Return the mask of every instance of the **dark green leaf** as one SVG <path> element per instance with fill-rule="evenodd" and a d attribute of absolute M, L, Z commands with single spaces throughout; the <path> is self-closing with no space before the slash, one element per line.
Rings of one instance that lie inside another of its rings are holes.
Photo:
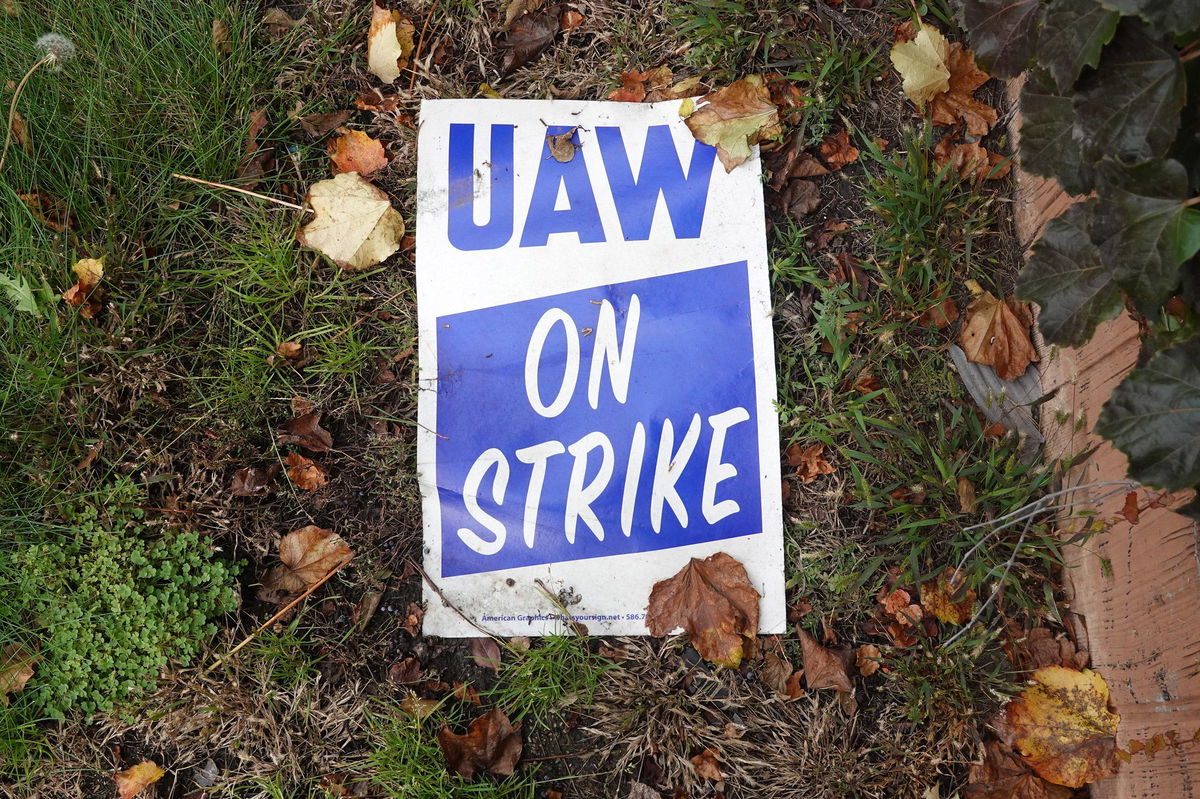
<path fill-rule="evenodd" d="M 970 41 L 978 63 L 995 77 L 1012 78 L 1024 71 L 1037 45 L 1034 26 L 1040 8 L 1038 0 L 974 0 L 964 6 L 964 23 L 970 34 Z"/>
<path fill-rule="evenodd" d="M 1133 370 L 1115 390 L 1100 414 L 1096 430 L 1129 457 L 1129 476 L 1147 485 L 1174 491 L 1200 483 L 1200 341 L 1191 341 L 1156 354 L 1144 367 Z"/>
<path fill-rule="evenodd" d="M 1179 282 L 1179 264 L 1185 259 L 1176 257 L 1183 246 L 1177 239 L 1182 235 L 1186 239 L 1189 229 L 1180 225 L 1188 183 L 1186 171 L 1177 161 L 1155 159 L 1130 168 L 1106 158 L 1098 168 L 1100 201 L 1096 204 L 1094 232 L 1102 260 L 1117 282 L 1143 307 L 1158 305 L 1170 295 Z"/>
<path fill-rule="evenodd" d="M 1200 28 L 1200 4 L 1194 0 L 1102 0 L 1105 6 L 1128 16 L 1140 16 L 1157 29 L 1177 33 L 1186 33 Z"/>
<path fill-rule="evenodd" d="M 1038 59 L 1050 72 L 1059 91 L 1064 92 L 1072 86 L 1085 66 L 1096 67 L 1099 62 L 1101 50 L 1112 38 L 1117 28 L 1119 14 L 1102 6 L 1095 0 L 1056 0 L 1045 7 L 1042 29 L 1038 36 Z"/>
<path fill-rule="evenodd" d="M 1177 221 L 1167 230 L 1165 235 L 1170 241 L 1173 248 L 1172 256 L 1181 264 L 1194 256 L 1200 249 L 1200 210 L 1193 208 L 1186 208 L 1178 217 Z"/>
<path fill-rule="evenodd" d="M 1070 194 L 1085 194 L 1090 192 L 1093 186 L 1090 166 L 1084 162 L 1075 110 L 1071 98 L 1057 92 L 1051 79 L 1043 70 L 1030 70 L 1021 91 L 1020 106 L 1023 119 L 1021 127 L 1019 154 L 1021 167 L 1029 173 L 1056 178 L 1064 189 Z"/>
<path fill-rule="evenodd" d="M 1184 101 L 1183 71 L 1174 47 L 1168 40 L 1151 35 L 1144 24 L 1126 18 L 1120 24 L 1115 38 L 1104 50 L 1098 68 L 1080 79 L 1075 109 L 1083 132 L 1085 151 L 1129 162 L 1139 162 L 1164 155 L 1174 139 L 1179 126 L 1179 113 Z"/>
<path fill-rule="evenodd" d="M 1017 294 L 1022 299 L 1036 301 L 1041 307 L 1037 324 L 1045 338 L 1051 342 L 1066 345 L 1078 345 L 1090 338 L 1099 323 L 1115 316 L 1122 307 L 1121 293 L 1110 272 L 1101 262 L 1100 254 L 1090 235 L 1096 200 L 1073 206 L 1063 215 L 1049 222 L 1029 261 L 1018 277 Z"/>

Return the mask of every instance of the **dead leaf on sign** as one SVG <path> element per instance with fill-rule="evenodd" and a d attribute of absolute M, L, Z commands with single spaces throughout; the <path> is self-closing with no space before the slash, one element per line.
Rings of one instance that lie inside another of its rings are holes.
<path fill-rule="evenodd" d="M 292 483 L 302 490 L 311 491 L 317 490 L 328 482 L 328 475 L 324 468 L 310 459 L 296 453 L 289 453 L 285 461 L 287 465 L 287 474 Z"/>
<path fill-rule="evenodd" d="M 794 443 L 787 448 L 785 453 L 788 465 L 794 468 L 802 483 L 808 484 L 813 482 L 820 475 L 836 473 L 836 469 L 826 461 L 823 455 L 825 445 L 821 442 L 803 449 L 798 443 Z"/>
<path fill-rule="evenodd" d="M 446 725 L 438 734 L 438 742 L 450 770 L 467 780 L 473 779 L 478 772 L 483 771 L 502 776 L 512 774 L 520 757 L 523 746 L 521 735 L 521 724 L 512 725 L 506 715 L 498 708 L 494 708 L 485 714 L 475 719 L 470 725 L 466 734 L 456 734 Z"/>
<path fill-rule="evenodd" d="M 1005 714 L 1017 748 L 1028 763 L 1043 778 L 1056 784 L 1076 788 L 1115 773 L 1118 767 L 1115 736 L 1121 717 L 1109 710 L 1110 697 L 1108 687 L 1102 676 L 1092 671 L 1052 666 L 1036 670 L 1032 675 L 1033 683 L 1005 707 Z"/>
<path fill-rule="evenodd" d="M 302 592 L 321 580 L 330 571 L 353 557 L 353 552 L 338 535 L 330 530 L 308 525 L 285 535 L 279 540 L 279 553 L 281 564 L 274 567 L 264 576 L 262 583 L 267 589 L 289 594 Z"/>
<path fill-rule="evenodd" d="M 578 127 L 573 127 L 568 130 L 557 134 L 547 134 L 546 139 L 548 149 L 552 158 L 561 163 L 570 162 L 575 156 L 578 145 L 575 140 L 577 135 Z"/>
<path fill-rule="evenodd" d="M 415 29 L 412 23 L 400 12 L 387 9 L 375 4 L 373 8 L 368 35 L 368 71 L 385 83 L 389 84 L 395 81 L 407 65 L 409 55 L 414 48 L 413 35 Z"/>
<path fill-rule="evenodd" d="M 854 688 L 847 671 L 847 662 L 839 652 L 821 646 L 811 635 L 801 628 L 796 628 L 801 643 L 803 664 L 806 682 L 810 689 L 833 689 L 841 693 L 851 693 Z"/>
<path fill-rule="evenodd" d="M 330 140 L 326 148 L 331 160 L 331 170 L 334 175 L 350 172 L 355 172 L 366 177 L 387 166 L 389 162 L 381 142 L 372 138 L 362 131 L 341 128 L 338 137 Z"/>
<path fill-rule="evenodd" d="M 26 650 L 20 645 L 13 643 L 5 646 L 0 652 L 0 706 L 9 706 L 8 694 L 21 691 L 34 674 L 34 666 L 38 660 L 38 656 Z"/>
<path fill-rule="evenodd" d="M 278 444 L 282 445 L 293 444 L 299 445 L 312 452 L 322 452 L 329 451 L 333 446 L 333 440 L 331 434 L 320 426 L 321 412 L 311 411 L 296 417 L 288 421 L 277 435 L 276 439 Z"/>
<path fill-rule="evenodd" d="M 297 233 L 300 244 L 322 252 L 340 266 L 352 270 L 367 269 L 380 263 L 397 251 L 405 229 L 403 218 L 391 205 L 387 195 L 356 173 L 349 172 L 315 183 L 310 187 L 306 201 L 315 214 L 315 218 Z"/>
<path fill-rule="evenodd" d="M 1033 319 L 1027 305 L 1012 298 L 1002 302 L 989 292 L 984 291 L 968 305 L 959 343 L 968 359 L 973 362 L 993 367 L 1000 379 L 1010 381 L 1020 378 L 1031 363 L 1040 360 L 1029 337 Z"/>
<path fill-rule="evenodd" d="M 753 145 L 779 135 L 781 131 L 778 109 L 771 101 L 769 92 L 760 75 L 751 75 L 705 96 L 700 107 L 688 117 L 685 123 L 698 140 L 716 147 L 719 157 L 727 173 L 750 157 Z"/>
<path fill-rule="evenodd" d="M 131 799 L 147 787 L 155 782 L 165 774 L 164 770 L 151 760 L 144 760 L 132 767 L 114 775 L 114 779 L 120 799 Z"/>
<path fill-rule="evenodd" d="M 754 639 L 758 629 L 760 595 L 750 582 L 744 566 L 728 554 L 719 552 L 703 560 L 693 558 L 673 577 L 656 583 L 652 588 L 645 622 L 651 635 L 657 637 L 665 636 L 677 627 L 684 628 L 698 653 L 705 659 L 716 664 L 736 669 L 742 660 L 746 639 Z"/>

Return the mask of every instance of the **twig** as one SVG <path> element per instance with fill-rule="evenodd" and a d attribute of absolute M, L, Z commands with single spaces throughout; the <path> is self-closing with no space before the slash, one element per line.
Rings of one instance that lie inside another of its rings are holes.
<path fill-rule="evenodd" d="M 322 585 L 331 578 L 342 568 L 352 560 L 352 556 L 342 561 L 328 572 L 319 580 L 300 595 L 286 605 L 226 654 L 215 661 L 203 671 L 201 675 L 206 675 L 215 669 L 252 641 L 263 631 L 273 624 L 287 612 L 318 589 Z"/>
<path fill-rule="evenodd" d="M 962 626 L 958 632 L 940 645 L 944 650 L 967 633 L 982 616 L 991 605 L 1003 588 L 1008 575 L 1015 564 L 1018 555 L 1029 531 L 1033 523 L 1032 517 L 1027 522 L 1010 556 L 1006 562 L 1004 569 L 991 593 L 975 612 L 969 620 Z"/>
<path fill-rule="evenodd" d="M 310 208 L 285 201 L 235 186 L 205 180 L 172 172 L 172 177 L 212 187 L 233 191 L 248 196 L 264 200 L 295 210 L 305 212 L 312 212 Z"/>
<path fill-rule="evenodd" d="M 441 600 L 443 605 L 451 609 L 461 618 L 477 630 L 500 643 L 501 637 L 481 626 L 469 617 L 450 600 L 440 588 L 433 581 L 423 568 L 414 560 L 410 559 L 409 562 Z"/>
<path fill-rule="evenodd" d="M 531 758 L 523 758 L 521 763 L 532 763 L 581 756 L 596 751 L 593 749 L 581 750 L 575 752 L 547 755 Z"/>
<path fill-rule="evenodd" d="M 54 56 L 47 54 L 30 68 L 15 88 L 11 102 L 7 119 L 6 132 L 3 148 L 0 152 L 0 171 L 3 168 L 12 137 L 13 125 L 15 119 L 17 102 L 26 84 L 37 69 L 54 60 Z"/>

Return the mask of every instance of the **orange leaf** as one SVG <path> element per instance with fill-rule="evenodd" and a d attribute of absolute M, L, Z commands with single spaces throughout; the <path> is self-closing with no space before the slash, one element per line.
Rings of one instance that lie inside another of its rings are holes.
<path fill-rule="evenodd" d="M 157 764 L 150 760 L 144 760 L 134 766 L 113 776 L 120 799 L 130 799 L 163 776 L 165 772 Z"/>
<path fill-rule="evenodd" d="M 1011 298 L 1003 302 L 985 291 L 972 301 L 966 312 L 966 319 L 959 342 L 969 360 L 980 364 L 992 366 L 1000 379 L 1010 381 L 1020 378 L 1030 364 L 1040 360 L 1030 338 L 1031 315 L 1026 305 Z"/>
<path fill-rule="evenodd" d="M 966 589 L 961 574 L 955 579 L 955 569 L 948 568 L 935 580 L 922 583 L 920 587 L 920 597 L 921 605 L 943 623 L 958 625 L 964 624 L 970 619 L 974 609 L 976 594 L 975 590 Z"/>
<path fill-rule="evenodd" d="M 484 770 L 497 775 L 511 775 L 520 757 L 523 746 L 519 723 L 514 726 L 499 708 L 494 708 L 487 713 L 475 719 L 470 725 L 466 734 L 458 735 L 445 726 L 438 734 L 438 741 L 451 771 L 467 780 L 473 779 L 477 772 Z"/>
<path fill-rule="evenodd" d="M 315 491 L 327 483 L 327 474 L 324 468 L 310 459 L 296 453 L 291 453 L 286 457 L 287 474 L 292 483 L 302 490 Z"/>
<path fill-rule="evenodd" d="M 859 647 L 856 652 L 856 665 L 861 675 L 865 677 L 875 673 L 881 668 L 881 653 L 877 646 L 870 644 L 866 644 Z"/>
<path fill-rule="evenodd" d="M 963 799 L 1070 799 L 1074 792 L 1069 788 L 1049 783 L 1032 771 L 1009 746 L 999 741 L 993 740 L 987 743 L 982 763 L 972 765 L 969 772 L 969 784 L 964 788 Z"/>
<path fill-rule="evenodd" d="M 682 627 L 690 637 L 692 644 L 703 658 L 718 665 L 737 668 L 743 656 L 745 638 L 754 639 L 758 629 L 760 595 L 753 587 L 742 564 L 727 554 L 719 552 L 703 560 L 693 558 L 673 577 L 656 583 L 651 592 L 645 621 L 651 635 L 658 637 L 666 635 L 677 627 Z"/>
<path fill-rule="evenodd" d="M 836 171 L 841 169 L 847 164 L 857 160 L 860 152 L 850 143 L 848 131 L 844 128 L 837 133 L 826 136 L 820 145 L 819 150 L 821 156 L 830 169 Z"/>
<path fill-rule="evenodd" d="M 724 780 L 723 774 L 720 772 L 719 762 L 716 750 L 712 749 L 705 749 L 703 752 L 691 758 L 691 762 L 696 773 L 700 778 L 720 782 Z"/>
<path fill-rule="evenodd" d="M 6 645 L 0 652 L 0 706 L 9 706 L 8 694 L 21 691 L 34 674 L 34 666 L 38 657 L 16 643 Z"/>
<path fill-rule="evenodd" d="M 356 172 L 365 177 L 387 166 L 389 162 L 381 142 L 372 138 L 362 131 L 345 129 L 339 131 L 340 135 L 328 142 L 327 149 L 332 162 L 331 170 L 334 175 L 347 172 Z"/>
<path fill-rule="evenodd" d="M 961 42 L 950 43 L 946 63 L 949 73 L 949 89 L 931 99 L 932 122 L 936 125 L 947 126 L 964 124 L 968 133 L 974 136 L 985 136 L 999 118 L 996 109 L 975 99 L 972 93 L 991 78 L 988 74 L 977 67 L 973 53 L 963 47 Z"/>
<path fill-rule="evenodd" d="M 836 473 L 836 469 L 823 458 L 824 444 L 819 443 L 803 449 L 798 443 L 790 445 L 785 453 L 788 465 L 794 467 L 796 475 L 800 478 L 801 482 L 807 484 L 811 483 L 820 475 Z"/>
<path fill-rule="evenodd" d="M 936 146 L 934 152 L 935 161 L 939 167 L 948 167 L 963 180 L 973 176 L 975 180 L 1000 179 L 1007 175 L 1011 168 L 1011 160 L 998 167 L 1005 158 L 987 150 L 977 142 L 957 141 L 954 135 L 943 138 Z"/>
<path fill-rule="evenodd" d="M 1137 491 L 1127 493 L 1121 513 L 1127 522 L 1131 525 L 1136 524 L 1139 520 L 1139 506 L 1138 504 Z"/>

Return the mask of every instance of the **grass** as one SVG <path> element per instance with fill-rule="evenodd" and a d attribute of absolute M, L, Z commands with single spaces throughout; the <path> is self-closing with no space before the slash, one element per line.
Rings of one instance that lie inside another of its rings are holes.
<path fill-rule="evenodd" d="M 487 698 L 506 711 L 514 722 L 527 720 L 538 726 L 547 726 L 550 720 L 572 706 L 586 708 L 591 702 L 599 682 L 616 664 L 590 650 L 587 639 L 576 636 L 551 635 L 545 637 L 525 651 L 509 649 L 513 657 L 502 665 L 496 686 L 487 694 Z"/>

